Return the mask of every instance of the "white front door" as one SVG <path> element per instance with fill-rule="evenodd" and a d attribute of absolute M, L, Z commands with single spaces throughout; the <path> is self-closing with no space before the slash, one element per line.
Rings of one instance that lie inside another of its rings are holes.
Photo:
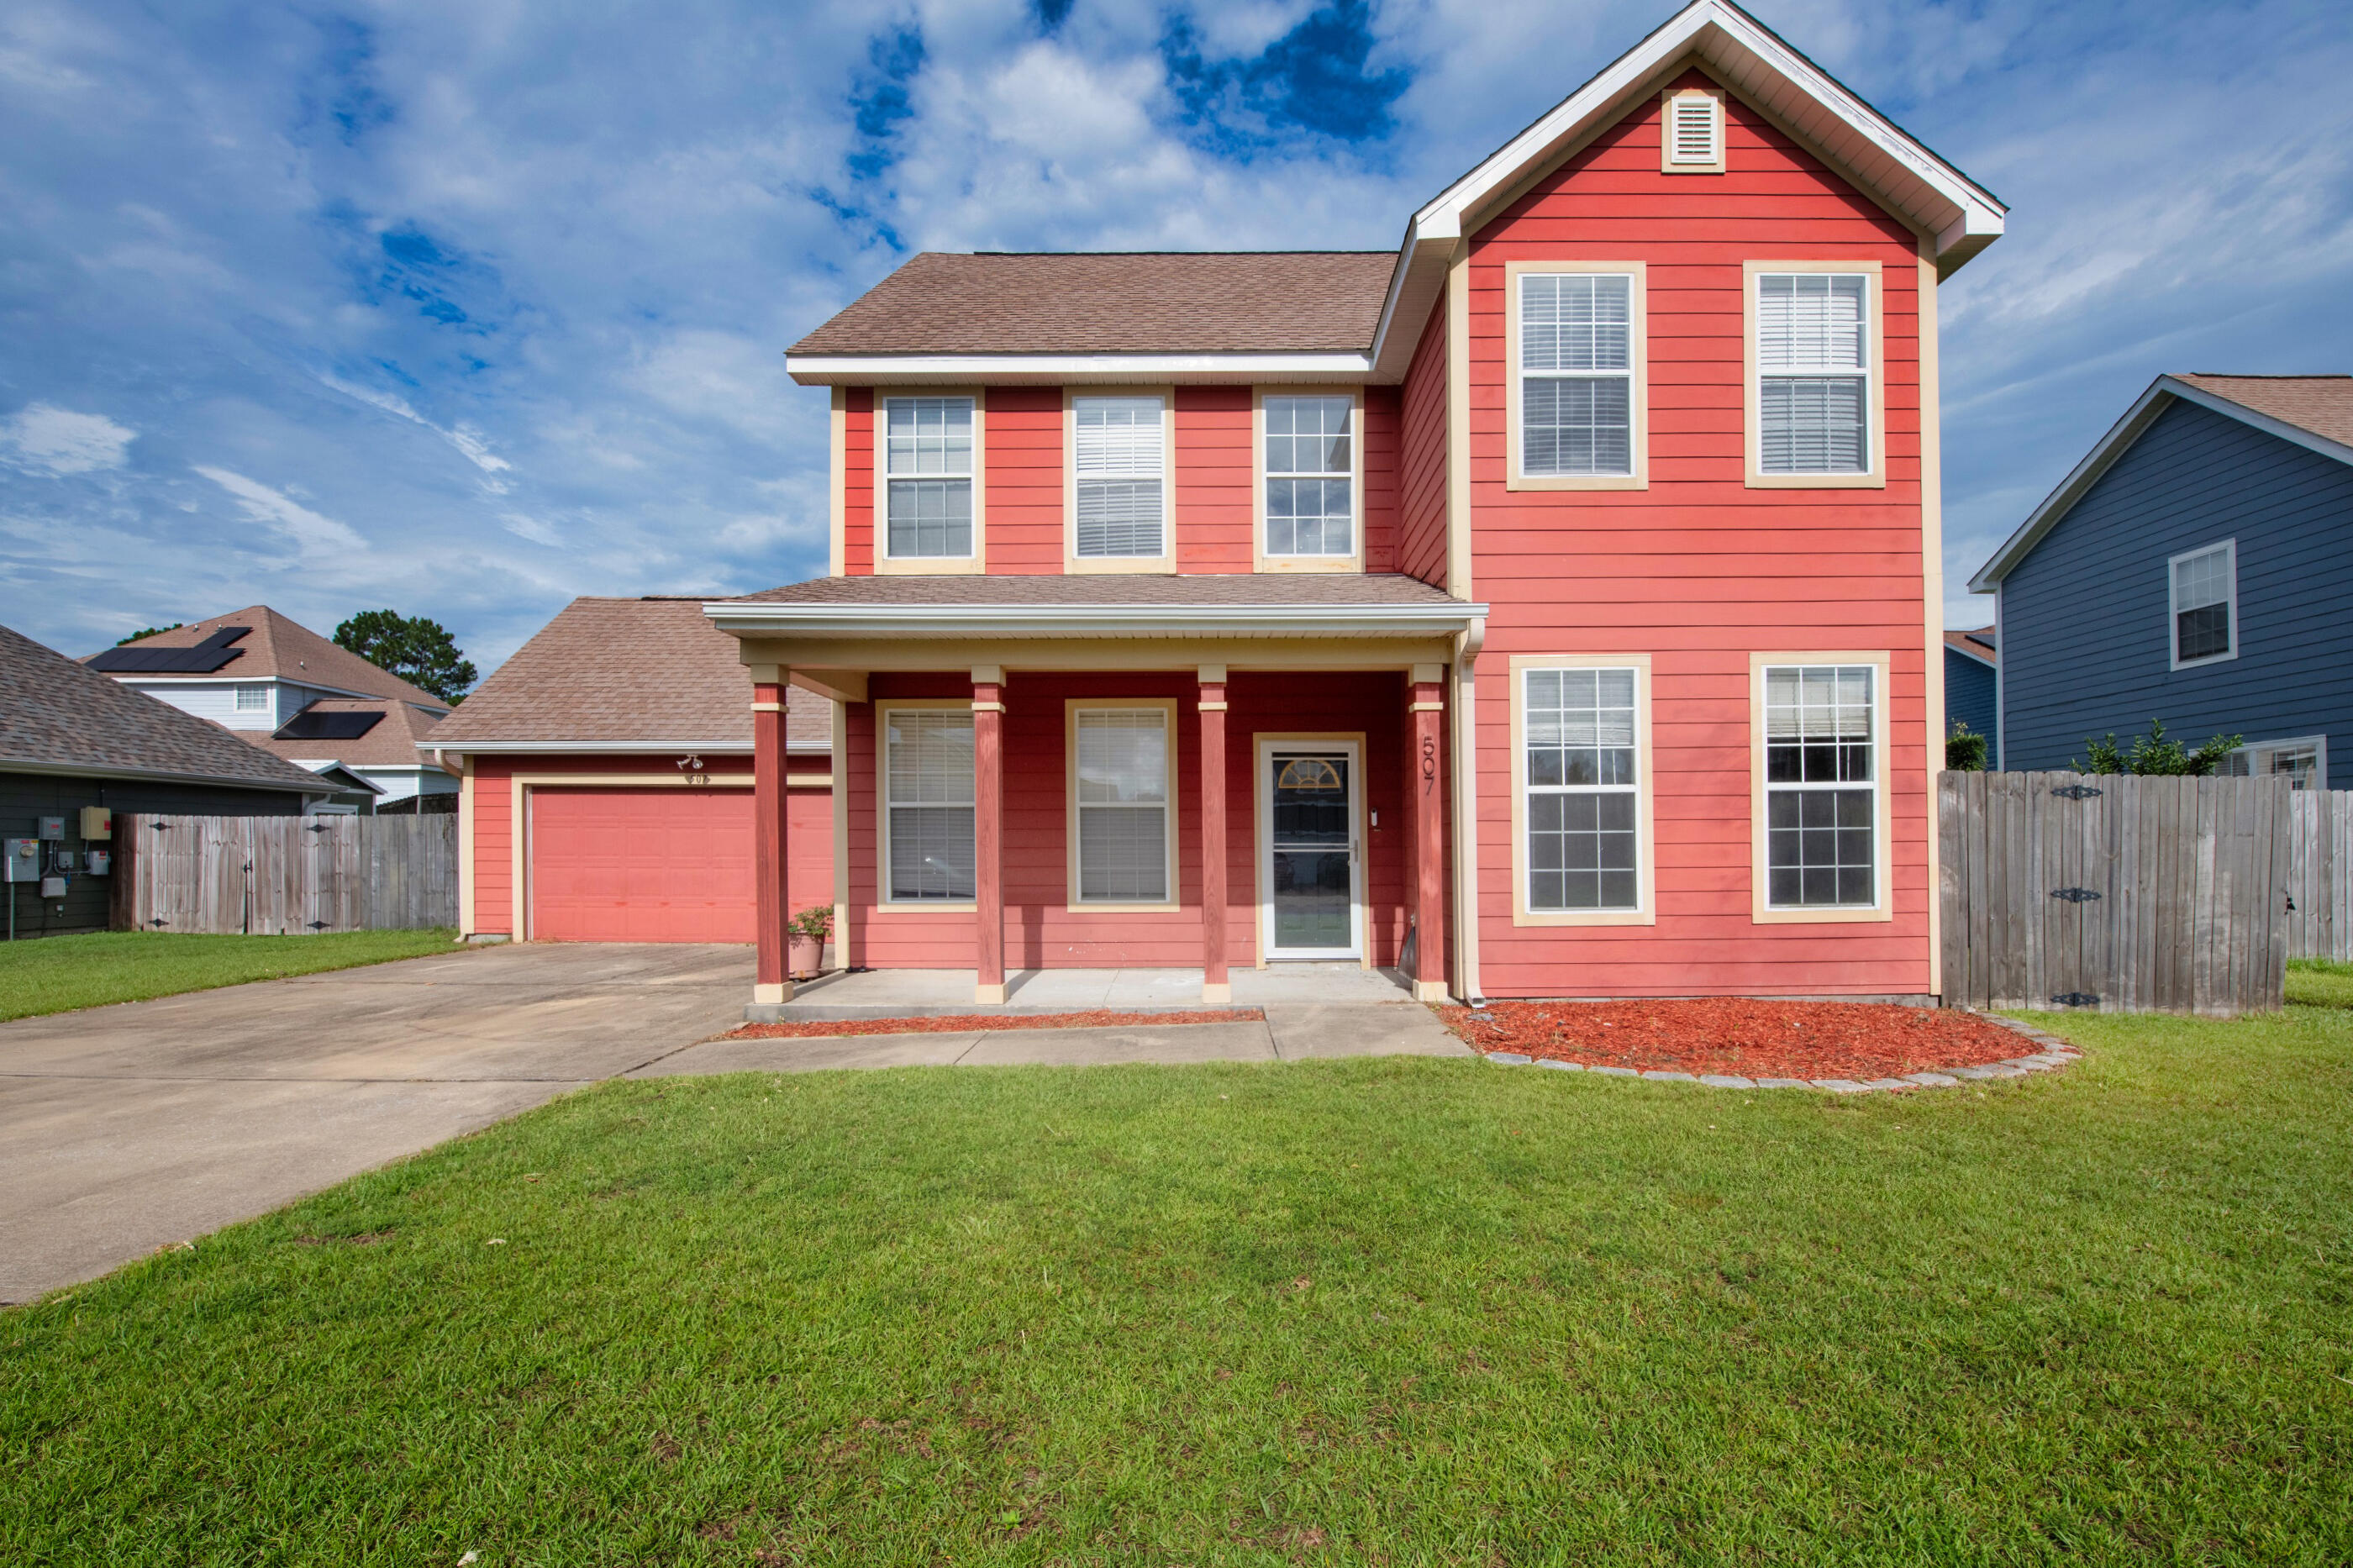
<path fill-rule="evenodd" d="M 1258 750 L 1259 808 L 1264 829 L 1261 871 L 1261 939 L 1269 959 L 1357 959 L 1363 954 L 1362 833 L 1358 811 L 1360 753 L 1355 742 L 1263 741 Z"/>

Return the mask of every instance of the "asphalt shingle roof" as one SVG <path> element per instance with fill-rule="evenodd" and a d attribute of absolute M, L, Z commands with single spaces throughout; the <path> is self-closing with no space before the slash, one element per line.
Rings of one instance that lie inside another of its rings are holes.
<path fill-rule="evenodd" d="M 0 771 L 14 763 L 86 770 L 94 774 L 162 775 L 272 789 L 323 792 L 322 779 L 238 738 L 225 729 L 119 683 L 5 626 L 0 626 Z"/>
<path fill-rule="evenodd" d="M 818 578 L 742 596 L 743 601 L 848 605 L 1030 605 L 1389 606 L 1454 603 L 1442 590 L 1398 574 L 1183 574 L 864 575 Z"/>
<path fill-rule="evenodd" d="M 2347 446 L 2353 446 L 2353 374 L 2263 376 L 2193 373 L 2179 374 L 2177 379 L 2260 413 Z"/>
<path fill-rule="evenodd" d="M 185 676 L 141 672 L 134 678 L 142 680 L 201 679 L 256 681 L 270 678 L 428 705 L 438 710 L 450 706 L 445 700 L 396 677 L 265 605 L 257 605 L 142 638 L 134 647 L 151 649 L 195 647 L 224 626 L 245 626 L 250 632 L 234 645 L 242 655 L 214 673 Z"/>
<path fill-rule="evenodd" d="M 463 752 L 470 743 L 546 742 L 662 742 L 752 748 L 751 681 L 735 637 L 718 629 L 702 614 L 700 598 L 583 598 L 566 606 L 430 732 L 431 745 Z M 795 688 L 787 695 L 787 749 L 823 750 L 831 744 L 831 704 Z"/>
<path fill-rule="evenodd" d="M 1363 352 L 1372 342 L 1396 261 L 1395 252 L 1005 254 L 920 253 L 794 346 L 795 354 L 1249 353 Z"/>

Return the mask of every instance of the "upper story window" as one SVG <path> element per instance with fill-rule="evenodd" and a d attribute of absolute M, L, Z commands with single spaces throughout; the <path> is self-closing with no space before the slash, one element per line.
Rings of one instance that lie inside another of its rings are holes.
<path fill-rule="evenodd" d="M 1167 554 L 1166 399 L 1158 395 L 1081 395 L 1072 398 L 1073 553 L 1082 560 L 1166 558 Z"/>
<path fill-rule="evenodd" d="M 1354 396 L 1343 395 L 1267 395 L 1262 403 L 1265 477 L 1264 554 L 1270 557 L 1353 557 L 1356 551 L 1355 486 Z"/>
<path fill-rule="evenodd" d="M 1874 473 L 1872 278 L 1865 272 L 1758 270 L 1754 275 L 1755 468 L 1765 477 L 1868 476 Z"/>
<path fill-rule="evenodd" d="M 893 560 L 970 558 L 974 552 L 975 400 L 972 396 L 929 395 L 884 398 L 886 496 L 885 556 Z"/>
<path fill-rule="evenodd" d="M 1630 476 L 1635 472 L 1636 333 L 1633 275 L 1582 272 L 1524 272 L 1517 276 L 1519 474 L 1532 478 Z"/>
<path fill-rule="evenodd" d="M 264 712 L 271 709 L 270 692 L 268 684 L 240 684 L 235 688 L 234 710 L 239 713 Z"/>
<path fill-rule="evenodd" d="M 1663 97 L 1662 168 L 1667 174 L 1709 174 L 1725 172 L 1723 99 L 1719 91 L 1705 87 L 1668 91 Z"/>
<path fill-rule="evenodd" d="M 2236 656 L 2235 540 L 2232 540 L 2172 557 L 2168 563 L 2172 668 L 2231 659 Z"/>

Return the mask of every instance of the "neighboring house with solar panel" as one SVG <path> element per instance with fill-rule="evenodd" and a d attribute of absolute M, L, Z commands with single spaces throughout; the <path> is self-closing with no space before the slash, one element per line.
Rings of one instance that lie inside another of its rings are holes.
<path fill-rule="evenodd" d="M 2353 375 L 2161 375 L 1971 580 L 1973 590 L 1996 592 L 2001 766 L 2024 770 L 2062 768 L 2085 756 L 2088 737 L 2146 733 L 2154 720 L 2190 747 L 2219 734 L 2242 738 L 2225 771 L 2290 776 L 2298 787 L 2353 788 Z"/>
<path fill-rule="evenodd" d="M 135 689 L 226 728 L 287 760 L 364 783 L 365 790 L 345 790 L 322 809 L 408 811 L 454 808 L 458 781 L 425 758 L 417 747 L 430 728 L 451 711 L 451 703 L 388 672 L 266 606 L 256 606 L 168 630 L 92 656 L 82 662 Z"/>
<path fill-rule="evenodd" d="M 1161 970 L 1169 993 L 1229 998 L 1234 969 L 1314 963 L 1392 970 L 1421 998 L 1737 994 L 1926 997 L 1937 994 L 1933 773 L 1943 739 L 1936 288 L 2003 231 L 2003 205 L 1734 4 L 1696 0 L 1401 222 L 1391 252 L 915 256 L 787 351 L 790 376 L 830 396 L 830 557 L 826 576 L 704 606 L 749 669 L 758 1010 L 785 1003 L 787 872 L 807 827 L 790 807 L 790 698 L 815 693 L 833 705 L 831 818 L 836 935 L 848 965 L 955 971 L 989 1005 L 1025 970 Z M 468 754 L 471 932 L 533 936 L 541 791 L 532 760 Z M 479 698 L 444 727 L 457 751 Z"/>

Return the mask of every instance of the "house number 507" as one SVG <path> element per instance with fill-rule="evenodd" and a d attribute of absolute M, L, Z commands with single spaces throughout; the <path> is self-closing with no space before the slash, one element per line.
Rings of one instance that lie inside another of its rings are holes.
<path fill-rule="evenodd" d="M 1433 786 L 1438 772 L 1438 745 L 1435 737 L 1424 736 L 1420 743 L 1420 769 L 1426 790 Z"/>

